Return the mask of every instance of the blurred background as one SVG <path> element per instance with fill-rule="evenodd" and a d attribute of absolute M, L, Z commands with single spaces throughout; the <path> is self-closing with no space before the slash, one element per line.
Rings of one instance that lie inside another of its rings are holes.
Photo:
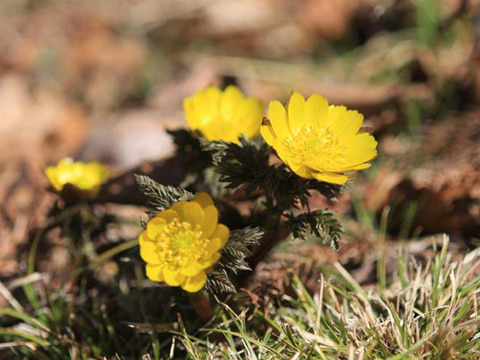
<path fill-rule="evenodd" d="M 47 190 L 42 168 L 66 156 L 81 160 L 99 160 L 107 163 L 117 175 L 146 161 L 172 156 L 174 149 L 166 130 L 185 126 L 182 105 L 183 98 L 209 85 L 238 84 L 246 94 L 257 96 L 267 103 L 274 98 L 285 102 L 293 89 L 307 95 L 321 92 L 330 102 L 358 110 L 366 115 L 366 123 L 379 142 L 379 156 L 371 170 L 364 172 L 338 203 L 328 203 L 349 228 L 342 251 L 334 256 L 361 270 L 369 249 L 380 235 L 400 241 L 443 232 L 449 233 L 459 248 L 477 246 L 480 227 L 480 49 L 477 45 L 480 34 L 480 2 L 475 0 L 119 0 L 1 0 L 0 5 L 0 277 L 11 277 L 21 270 L 17 250 L 27 243 L 30 231 L 42 225 L 52 199 Z M 53 267 L 55 257 L 61 259 L 58 250 L 45 257 Z M 326 206 L 322 198 L 313 198 L 311 206 Z"/>

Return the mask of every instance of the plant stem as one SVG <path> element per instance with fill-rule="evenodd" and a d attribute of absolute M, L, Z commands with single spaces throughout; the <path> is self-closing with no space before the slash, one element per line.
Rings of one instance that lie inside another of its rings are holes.
<path fill-rule="evenodd" d="M 288 232 L 284 225 L 280 224 L 275 231 L 269 232 L 261 242 L 258 247 L 255 248 L 253 253 L 247 261 L 253 272 L 258 264 L 265 259 L 270 252 L 280 241 L 284 239 L 288 236 Z"/>
<path fill-rule="evenodd" d="M 191 305 L 197 316 L 202 323 L 206 323 L 212 319 L 214 315 L 208 294 L 203 291 L 189 295 Z"/>

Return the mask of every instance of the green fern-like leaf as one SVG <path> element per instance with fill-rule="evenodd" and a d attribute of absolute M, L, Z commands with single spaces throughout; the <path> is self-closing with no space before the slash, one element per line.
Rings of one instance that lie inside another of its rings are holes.
<path fill-rule="evenodd" d="M 207 280 L 205 287 L 205 290 L 212 294 L 218 295 L 228 293 L 236 293 L 236 289 L 235 287 L 229 278 L 225 269 L 218 267 L 212 273 L 208 275 Z"/>
<path fill-rule="evenodd" d="M 217 171 L 221 175 L 220 181 L 226 183 L 228 188 L 236 188 L 242 185 L 247 185 L 245 190 L 248 195 L 257 188 L 261 188 L 267 175 L 266 173 L 272 170 L 268 163 L 269 155 L 269 147 L 265 144 L 259 145 L 244 137 L 241 137 L 238 144 L 220 141 L 208 142 L 202 139 L 201 144 L 203 149 L 212 153 L 212 162 Z"/>
<path fill-rule="evenodd" d="M 339 243 L 340 239 L 343 234 L 343 229 L 339 221 L 334 216 L 333 212 L 325 210 L 319 210 L 317 211 L 304 213 L 296 216 L 292 214 L 287 215 L 288 220 L 286 222 L 287 227 L 294 237 L 302 239 L 306 239 L 309 234 L 311 234 L 322 240 L 323 243 L 329 243 L 332 248 L 337 249 L 339 248 Z"/>
<path fill-rule="evenodd" d="M 250 246 L 258 244 L 264 233 L 258 228 L 253 228 L 247 227 L 247 228 L 232 231 L 231 235 L 227 244 L 222 251 L 222 257 L 220 263 L 223 267 L 231 271 L 236 274 L 240 271 L 251 270 L 251 269 L 245 259 L 251 255 Z"/>
<path fill-rule="evenodd" d="M 148 199 L 147 204 L 155 209 L 149 214 L 153 215 L 168 208 L 177 201 L 186 200 L 193 200 L 195 195 L 181 188 L 171 186 L 167 186 L 160 184 L 149 177 L 144 175 L 135 175 L 135 179 L 142 193 L 146 195 Z"/>
<path fill-rule="evenodd" d="M 208 275 L 206 289 L 210 292 L 216 294 L 236 292 L 229 275 L 236 274 L 241 271 L 249 271 L 251 269 L 245 259 L 251 255 L 250 246 L 258 243 L 263 236 L 263 232 L 258 228 L 252 228 L 248 227 L 246 228 L 232 231 L 226 245 L 221 252 L 221 259 L 212 273 Z"/>

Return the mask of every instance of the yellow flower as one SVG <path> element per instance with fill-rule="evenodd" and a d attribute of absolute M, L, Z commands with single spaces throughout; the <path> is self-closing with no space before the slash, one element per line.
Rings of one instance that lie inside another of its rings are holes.
<path fill-rule="evenodd" d="M 220 260 L 220 251 L 225 245 L 229 236 L 229 230 L 224 224 L 218 224 L 218 211 L 208 193 L 201 192 L 193 201 L 181 201 L 174 204 L 170 208 L 159 213 L 147 223 L 146 230 L 139 235 L 140 255 L 146 263 L 146 273 L 148 278 L 154 281 L 163 282 L 171 286 L 180 286 L 188 292 L 198 292 L 204 287 L 209 269 Z"/>
<path fill-rule="evenodd" d="M 185 117 L 191 129 L 200 131 L 203 137 L 210 141 L 216 140 L 220 140 L 238 143 L 238 137 L 243 134 L 250 139 L 258 135 L 264 111 L 264 107 L 260 100 L 253 97 L 245 98 L 241 91 L 236 86 L 229 86 L 222 92 L 219 88 L 211 86 L 204 90 L 197 92 L 194 96 L 186 98 L 184 102 Z"/>
<path fill-rule="evenodd" d="M 313 94 L 306 100 L 298 93 L 293 93 L 287 106 L 283 106 L 279 101 L 270 101 L 268 113 L 269 118 L 261 127 L 261 134 L 267 143 L 274 148 L 282 161 L 289 166 L 291 170 L 301 177 L 306 178 L 314 178 L 320 181 L 336 184 L 345 184 L 349 178 L 353 176 L 355 171 L 365 169 L 371 166 L 368 162 L 375 158 L 377 154 L 377 143 L 373 137 L 367 133 L 358 133 L 363 123 L 363 116 L 356 111 L 348 110 L 343 106 L 329 105 L 326 99 L 318 94 Z"/>
<path fill-rule="evenodd" d="M 97 162 L 91 162 L 87 163 L 79 162 L 75 162 L 70 158 L 64 158 L 55 166 L 50 166 L 45 169 L 45 173 L 55 191 L 63 195 L 81 198 L 95 197 L 98 193 L 101 184 L 107 181 L 109 176 L 108 169 L 103 165 Z"/>

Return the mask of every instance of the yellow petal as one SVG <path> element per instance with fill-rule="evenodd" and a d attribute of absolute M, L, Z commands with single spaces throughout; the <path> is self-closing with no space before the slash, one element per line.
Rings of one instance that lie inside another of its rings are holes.
<path fill-rule="evenodd" d="M 177 211 L 171 209 L 167 209 L 167 210 L 162 211 L 155 216 L 159 218 L 165 220 L 165 223 L 169 223 L 175 219 L 179 219 L 180 217 Z"/>
<path fill-rule="evenodd" d="M 200 204 L 194 201 L 192 202 L 188 202 L 183 206 L 182 210 L 183 220 L 195 226 L 196 225 L 203 225 L 205 217 L 204 212 Z"/>
<path fill-rule="evenodd" d="M 200 192 L 195 198 L 194 201 L 198 202 L 202 207 L 202 208 L 206 208 L 206 207 L 214 204 L 212 199 L 208 193 L 204 192 Z"/>
<path fill-rule="evenodd" d="M 291 160 L 290 153 L 288 149 L 285 145 L 285 142 L 283 141 L 279 138 L 277 138 L 273 145 L 273 147 L 277 154 L 280 159 L 286 164 L 290 166 L 291 166 L 292 161 Z"/>
<path fill-rule="evenodd" d="M 371 164 L 369 163 L 365 163 L 361 164 L 347 168 L 346 168 L 342 171 L 354 171 L 363 170 L 371 167 Z"/>
<path fill-rule="evenodd" d="M 228 121 L 232 122 L 233 118 L 238 114 L 238 108 L 244 99 L 243 95 L 239 88 L 235 86 L 228 86 L 225 90 L 220 97 L 220 114 L 223 118 L 224 121 Z"/>
<path fill-rule="evenodd" d="M 206 256 L 210 257 L 214 255 L 213 254 L 217 252 L 221 249 L 223 245 L 222 240 L 218 237 L 214 237 L 216 238 L 211 238 L 210 241 L 205 249 L 208 255 Z"/>
<path fill-rule="evenodd" d="M 81 193 L 87 196 L 91 196 L 96 195 L 102 183 L 103 183 L 108 179 L 109 175 L 107 167 L 98 162 L 82 163 L 84 162 L 73 162 L 73 160 L 69 158 L 61 159 L 57 165 L 57 166 L 48 167 L 45 172 L 55 190 L 59 192 L 63 190 L 64 186 L 68 184 L 80 190 L 86 190 Z"/>
<path fill-rule="evenodd" d="M 233 142 L 238 142 L 238 136 L 243 133 L 246 137 L 253 137 L 258 134 L 264 110 L 262 103 L 257 99 L 253 97 L 246 99 L 240 90 L 234 86 L 229 86 L 222 92 L 218 87 L 210 87 L 184 100 L 185 117 L 189 125 L 192 129 L 200 131 L 202 135 L 208 140 L 221 140 Z"/>
<path fill-rule="evenodd" d="M 196 275 L 205 268 L 203 265 L 196 261 L 193 261 L 191 262 L 185 266 L 179 269 L 180 273 L 186 276 L 194 276 Z"/>
<path fill-rule="evenodd" d="M 161 282 L 164 281 L 163 273 L 162 270 L 162 266 L 158 265 L 147 264 L 146 267 L 146 274 L 149 279 L 153 281 Z"/>
<path fill-rule="evenodd" d="M 155 241 L 155 239 L 152 239 L 147 236 L 147 231 L 145 230 L 138 236 L 138 240 L 140 245 L 144 242 L 149 242 L 154 243 Z"/>
<path fill-rule="evenodd" d="M 288 105 L 288 121 L 291 133 L 295 133 L 295 130 L 302 127 L 305 123 L 304 115 L 305 107 L 305 100 L 303 96 L 297 92 L 294 92 L 290 98 Z"/>
<path fill-rule="evenodd" d="M 337 171 L 344 172 L 354 171 L 363 170 L 371 167 L 371 164 L 369 163 L 360 163 L 362 164 L 355 165 L 348 167 L 342 167 L 338 169 L 337 170 Z M 331 170 L 327 169 L 325 170 L 329 171 Z"/>
<path fill-rule="evenodd" d="M 201 263 L 202 268 L 206 269 L 217 263 L 220 260 L 221 256 L 220 252 L 216 252 L 211 256 L 205 259 L 203 259 L 199 260 L 200 265 Z"/>
<path fill-rule="evenodd" d="M 342 106 L 331 106 L 329 110 L 329 124 L 330 128 L 334 131 L 336 136 L 341 140 L 346 141 L 357 134 L 359 130 L 363 123 L 364 118 L 362 114 L 357 111 L 349 110 Z"/>
<path fill-rule="evenodd" d="M 179 214 L 180 218 L 181 222 L 182 221 L 184 220 L 183 215 L 183 209 L 184 207 L 187 203 L 187 201 L 179 201 L 175 203 L 169 208 L 169 210 L 173 210 L 177 212 Z"/>
<path fill-rule="evenodd" d="M 285 108 L 279 101 L 275 100 L 270 102 L 269 107 L 268 114 L 268 118 L 275 134 L 279 138 L 284 138 L 291 135 L 288 127 Z"/>
<path fill-rule="evenodd" d="M 219 238 L 221 241 L 223 247 L 227 242 L 229 237 L 230 232 L 228 227 L 222 224 L 218 224 L 213 233 L 210 237 L 213 238 Z"/>
<path fill-rule="evenodd" d="M 99 183 L 103 183 L 104 182 L 108 179 L 110 175 L 107 167 L 104 165 L 98 162 L 94 161 L 94 162 L 89 163 L 90 167 L 90 170 L 96 175 L 96 179 Z"/>
<path fill-rule="evenodd" d="M 147 223 L 146 233 L 147 237 L 153 240 L 162 231 L 166 225 L 166 220 L 158 215 L 153 218 Z"/>
<path fill-rule="evenodd" d="M 341 174 L 334 173 L 320 172 L 314 172 L 312 173 L 314 177 L 314 178 L 320 181 L 328 182 L 329 183 L 341 185 L 346 183 L 348 179 L 348 176 Z"/>
<path fill-rule="evenodd" d="M 347 162 L 346 166 L 349 167 L 355 166 L 369 161 L 373 159 L 377 156 L 377 150 L 376 152 L 377 143 L 373 136 L 367 133 L 362 133 L 354 136 L 348 144 L 347 150 L 345 152 L 345 158 Z"/>
<path fill-rule="evenodd" d="M 200 129 L 204 134 L 211 122 L 215 120 L 217 114 L 218 114 L 221 91 L 216 87 L 211 86 L 204 90 L 197 93 L 188 101 L 184 103 L 190 111 L 191 121 L 187 120 L 192 127 L 192 129 Z"/>
<path fill-rule="evenodd" d="M 58 181 L 57 168 L 53 166 L 49 166 L 45 171 L 45 174 L 55 190 L 59 191 L 63 188 L 62 184 Z"/>
<path fill-rule="evenodd" d="M 183 103 L 184 110 L 185 114 L 185 118 L 190 128 L 194 130 L 198 128 L 199 126 L 194 106 L 194 102 L 193 98 L 186 98 Z"/>
<path fill-rule="evenodd" d="M 301 177 L 306 178 L 313 178 L 313 176 L 311 170 L 307 167 L 303 165 L 298 166 L 293 164 L 290 164 L 290 167 L 292 171 Z"/>
<path fill-rule="evenodd" d="M 145 232 L 144 232 L 139 236 L 139 240 L 140 254 L 142 259 L 146 262 L 152 264 L 160 264 L 160 259 L 156 250 L 156 244 L 145 236 Z"/>
<path fill-rule="evenodd" d="M 164 280 L 168 285 L 173 286 L 178 286 L 184 282 L 185 280 L 185 276 L 181 274 L 178 270 L 168 269 L 170 268 L 164 268 L 163 271 Z"/>
<path fill-rule="evenodd" d="M 202 272 L 195 276 L 191 277 L 187 277 L 182 285 L 182 288 L 188 292 L 194 293 L 200 291 L 204 286 L 206 282 L 207 277 L 205 272 L 203 270 Z"/>
<path fill-rule="evenodd" d="M 61 169 L 66 169 L 72 165 L 73 163 L 73 162 L 72 158 L 68 157 L 61 159 L 58 164 L 58 167 Z"/>
<path fill-rule="evenodd" d="M 204 209 L 205 219 L 204 218 L 204 223 L 202 227 L 202 238 L 207 238 L 211 236 L 217 225 L 218 221 L 218 211 L 215 206 L 208 206 L 208 207 Z"/>
<path fill-rule="evenodd" d="M 219 105 L 222 92 L 218 87 L 214 86 L 209 86 L 208 88 L 204 90 L 204 94 L 207 102 L 210 106 L 214 107 L 218 107 Z"/>
<path fill-rule="evenodd" d="M 254 138 L 259 135 L 260 132 L 261 120 L 264 117 L 262 116 L 261 116 L 257 119 L 261 119 L 257 123 L 251 124 L 247 127 L 242 132 L 246 137 L 250 139 Z"/>
<path fill-rule="evenodd" d="M 306 102 L 305 111 L 305 124 L 308 126 L 316 125 L 319 126 L 323 126 L 326 122 L 329 115 L 329 106 L 327 101 L 322 95 L 318 94 L 312 94 Z"/>
<path fill-rule="evenodd" d="M 244 101 L 238 110 L 238 115 L 239 127 L 241 128 L 240 133 L 243 133 L 246 137 L 251 138 L 257 136 L 260 130 L 262 119 L 264 115 L 264 105 L 260 100 L 256 98 L 251 97 Z"/>
<path fill-rule="evenodd" d="M 329 173 L 342 173 L 361 170 L 371 167 L 371 163 L 361 163 L 359 164 L 355 164 L 345 165 L 345 164 L 334 166 L 336 165 L 325 166 L 325 167 L 321 169 L 321 171 Z"/>
<path fill-rule="evenodd" d="M 274 132 L 272 127 L 269 125 L 265 125 L 260 127 L 260 132 L 265 142 L 271 146 L 274 144 L 277 137 Z"/>

